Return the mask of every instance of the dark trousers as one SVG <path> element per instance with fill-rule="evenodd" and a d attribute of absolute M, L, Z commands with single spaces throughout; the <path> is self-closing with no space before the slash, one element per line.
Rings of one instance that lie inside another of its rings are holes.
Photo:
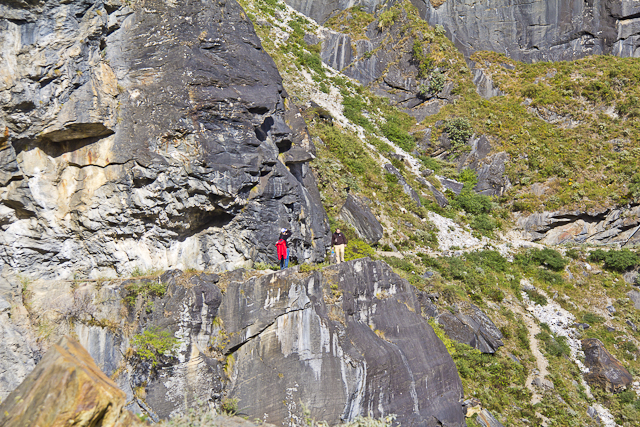
<path fill-rule="evenodd" d="M 287 248 L 286 258 L 281 259 L 280 262 L 280 266 L 281 270 L 285 268 L 288 268 L 289 256 L 289 249 Z"/>

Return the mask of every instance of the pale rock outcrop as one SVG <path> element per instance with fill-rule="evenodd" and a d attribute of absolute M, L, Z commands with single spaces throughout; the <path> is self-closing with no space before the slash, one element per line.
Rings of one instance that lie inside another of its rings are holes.
<path fill-rule="evenodd" d="M 0 425 L 11 427 L 61 426 L 72 425 L 82 427 L 130 427 L 147 425 L 124 408 L 126 403 L 125 394 L 95 364 L 84 348 L 72 338 L 66 337 L 53 345 L 36 367 L 20 385 L 0 406 Z"/>
<path fill-rule="evenodd" d="M 28 336 L 28 332 L 16 325 L 11 318 L 11 304 L 0 296 L 0 341 L 3 345 L 0 345 L 0 402 L 4 400 L 26 377 L 35 367 L 35 361 L 37 354 L 35 347 Z"/>
<path fill-rule="evenodd" d="M 629 205 L 610 209 L 604 208 L 585 211 L 562 211 L 537 213 L 517 218 L 517 225 L 526 238 L 546 244 L 576 243 L 633 245 L 640 242 L 640 205 Z"/>

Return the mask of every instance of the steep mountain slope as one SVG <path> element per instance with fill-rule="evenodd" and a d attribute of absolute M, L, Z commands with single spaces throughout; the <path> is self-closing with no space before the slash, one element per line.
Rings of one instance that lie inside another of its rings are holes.
<path fill-rule="evenodd" d="M 287 91 L 300 100 L 319 152 L 314 166 L 330 220 L 356 238 L 362 235 L 352 217 L 342 214 L 350 198 L 356 198 L 380 220 L 385 230 L 376 253 L 357 238 L 350 247 L 353 258 L 367 252 L 381 257 L 425 294 L 424 316 L 436 318 L 445 341 L 459 368 L 467 396 L 475 396 L 484 409 L 469 409 L 471 415 L 487 419 L 487 409 L 507 425 L 587 425 L 635 425 L 638 415 L 634 390 L 615 395 L 591 387 L 582 376 L 596 365 L 584 366 L 581 338 L 599 338 L 632 374 L 637 371 L 637 310 L 632 303 L 638 259 L 633 251 L 610 252 L 611 259 L 630 259 L 622 268 L 600 267 L 591 247 L 560 248 L 565 255 L 520 240 L 543 239 L 545 243 L 618 243 L 632 249 L 639 236 L 634 165 L 638 162 L 637 121 L 634 108 L 636 60 L 593 56 L 573 62 L 526 64 L 491 52 L 478 52 L 468 63 L 445 37 L 445 32 L 420 20 L 418 11 L 406 2 L 370 15 L 366 5 L 333 15 L 323 28 L 276 2 L 246 1 L 244 5 L 266 47 L 280 68 Z M 505 348 L 486 356 L 447 337 L 485 349 L 479 342 L 492 335 L 478 329 L 477 307 L 498 326 Z M 475 190 L 502 196 L 491 201 L 471 191 Z M 476 237 L 463 231 L 469 224 Z M 607 188 L 599 187 L 606 175 Z"/>

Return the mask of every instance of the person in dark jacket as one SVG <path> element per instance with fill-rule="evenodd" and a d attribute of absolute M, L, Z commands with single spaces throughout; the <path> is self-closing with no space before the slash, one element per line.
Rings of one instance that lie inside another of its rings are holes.
<path fill-rule="evenodd" d="M 341 233 L 340 229 L 336 229 L 332 236 L 331 243 L 334 248 L 336 256 L 336 262 L 339 264 L 344 261 L 344 253 L 347 242 L 346 236 L 342 233 Z"/>
<path fill-rule="evenodd" d="M 282 241 L 284 241 L 284 247 L 286 250 L 286 255 L 284 259 L 280 258 L 280 247 L 278 253 L 278 258 L 280 259 L 280 263 L 281 269 L 287 268 L 288 266 L 290 251 L 288 247 L 288 239 L 292 236 L 292 232 L 286 228 L 282 228 L 280 236 L 277 245 Z"/>

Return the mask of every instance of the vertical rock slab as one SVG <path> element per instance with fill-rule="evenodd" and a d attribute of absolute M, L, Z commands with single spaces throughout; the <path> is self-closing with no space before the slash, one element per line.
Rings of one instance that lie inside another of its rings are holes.
<path fill-rule="evenodd" d="M 82 427 L 140 426 L 145 425 L 125 409 L 125 394 L 107 377 L 100 371 L 84 348 L 71 338 L 64 338 L 51 348 L 32 372 L 22 383 L 0 406 L 0 425 L 7 427 L 65 426 L 70 425 Z"/>
<path fill-rule="evenodd" d="M 419 312 L 420 306 L 412 287 L 382 262 L 374 262 L 364 258 L 305 274 L 290 269 L 246 281 L 230 283 L 219 311 L 229 338 L 226 350 L 231 362 L 231 396 L 239 399 L 238 405 L 248 416 L 262 418 L 266 413 L 266 421 L 277 424 L 304 420 L 304 410 L 308 410 L 313 418 L 334 424 L 361 415 L 379 416 L 395 412 L 401 425 L 437 426 L 441 425 L 464 426 L 464 413 L 461 405 L 462 387 L 454 364 L 442 343 Z"/>
<path fill-rule="evenodd" d="M 354 227 L 359 237 L 366 241 L 369 244 L 376 244 L 383 236 L 384 231 L 382 226 L 370 209 L 360 200 L 355 196 L 349 194 L 339 213 L 340 218 Z"/>
<path fill-rule="evenodd" d="M 502 341 L 502 333 L 485 313 L 472 303 L 467 306 L 459 307 L 459 310 L 454 314 L 446 311 L 436 317 L 438 321 L 448 336 L 455 341 L 467 344 L 479 350 L 484 353 L 494 354 L 498 348 L 504 345 Z"/>
<path fill-rule="evenodd" d="M 589 369 L 589 373 L 585 374 L 585 379 L 590 385 L 598 387 L 608 392 L 620 392 L 630 385 L 633 380 L 631 375 L 618 360 L 613 357 L 606 349 L 601 341 L 597 339 L 586 339 L 582 341 L 582 348 L 585 354 L 585 364 Z"/>

